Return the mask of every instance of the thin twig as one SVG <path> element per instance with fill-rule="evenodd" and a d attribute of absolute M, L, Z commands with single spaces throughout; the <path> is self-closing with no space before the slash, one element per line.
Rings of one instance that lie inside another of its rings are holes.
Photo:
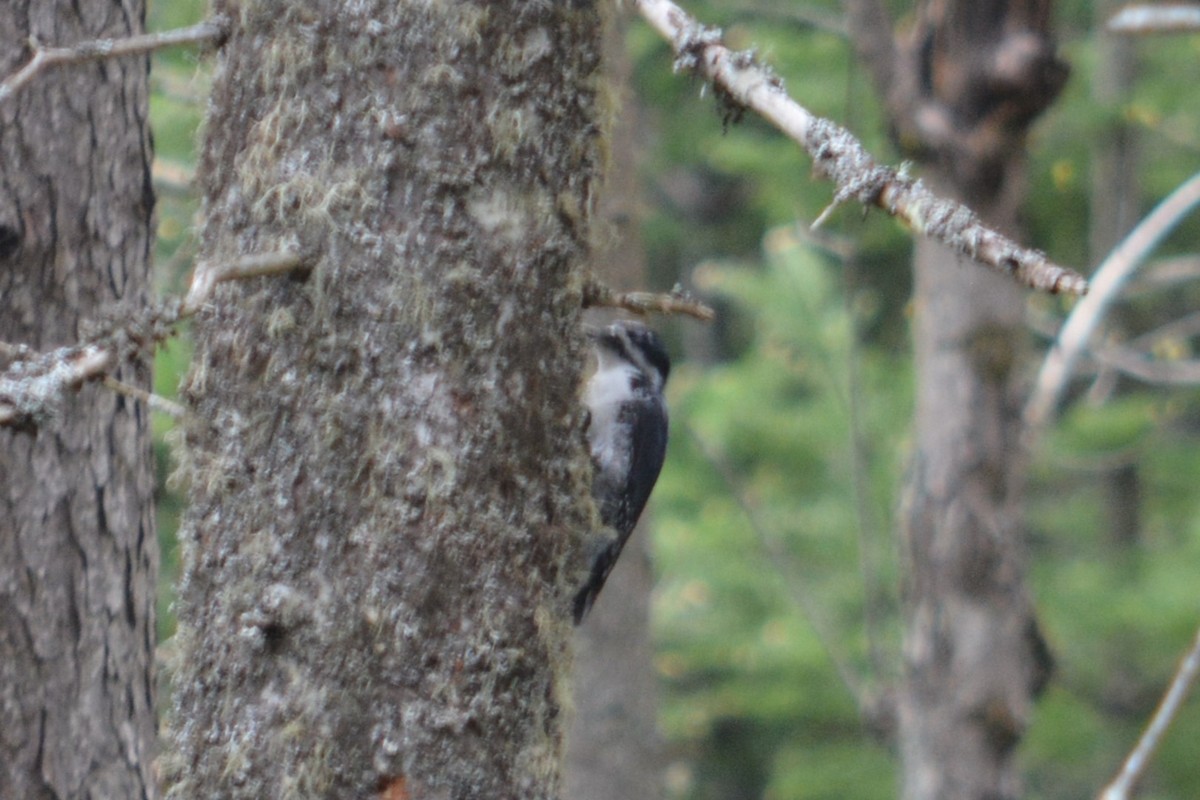
<path fill-rule="evenodd" d="M 171 337 L 175 324 L 194 313 L 208 300 L 217 284 L 224 281 L 284 273 L 303 268 L 306 264 L 299 255 L 286 251 L 246 255 L 225 265 L 202 261 L 197 267 L 192 286 L 185 301 L 173 300 L 148 309 L 94 342 L 63 348 L 43 354 L 32 353 L 27 347 L 0 343 L 0 355 L 14 359 L 0 375 L 0 427 L 35 427 L 58 414 L 67 391 L 78 387 L 88 380 L 102 380 L 113 389 L 140 398 L 168 413 L 176 414 L 178 407 L 168 401 L 138 394 L 141 390 L 111 381 L 110 373 L 120 363 L 145 348 L 154 346 Z"/>
<path fill-rule="evenodd" d="M 193 190 L 193 184 L 195 173 L 193 168 L 182 163 L 168 160 L 157 156 L 152 163 L 152 178 L 156 188 L 184 195 L 190 194 Z"/>
<path fill-rule="evenodd" d="M 1144 383 L 1177 386 L 1194 386 L 1200 383 L 1200 359 L 1182 359 L 1170 360 L 1156 359 L 1135 348 L 1118 345 L 1110 345 L 1093 351 L 1093 357 L 1102 365 L 1134 378 Z"/>
<path fill-rule="evenodd" d="M 181 314 L 185 316 L 195 313 L 211 296 L 217 284 L 222 282 L 289 273 L 303 266 L 304 262 L 299 254 L 289 251 L 280 251 L 245 255 L 232 262 L 198 262 L 195 268 L 191 285 L 182 307 Z"/>
<path fill-rule="evenodd" d="M 1178 318 L 1167 322 L 1158 327 L 1140 335 L 1130 341 L 1130 346 L 1143 351 L 1152 352 L 1160 347 L 1163 343 L 1185 341 L 1200 335 L 1200 311 L 1195 311 Z"/>
<path fill-rule="evenodd" d="M 80 63 L 95 60 L 142 54 L 169 47 L 187 44 L 218 42 L 227 37 L 230 29 L 230 20 L 222 15 L 186 28 L 119 38 L 88 40 L 71 46 L 55 47 L 44 47 L 35 41 L 29 42 L 34 55 L 27 64 L 0 84 L 0 104 L 27 84 L 38 74 L 49 67 Z"/>
<path fill-rule="evenodd" d="M 1200 279 L 1200 257 L 1192 255 L 1162 257 L 1149 263 L 1126 289 L 1125 296 L 1131 296 L 1169 289 L 1178 284 Z"/>
<path fill-rule="evenodd" d="M 1163 736 L 1182 706 L 1192 685 L 1200 672 L 1200 631 L 1198 631 L 1190 649 L 1182 660 L 1169 688 L 1159 705 L 1151 721 L 1113 780 L 1098 796 L 1098 800 L 1127 800 L 1141 777 Z"/>
<path fill-rule="evenodd" d="M 852 200 L 881 208 L 915 232 L 933 238 L 960 253 L 1008 275 L 1026 286 L 1053 293 L 1086 294 L 1088 282 L 1078 273 L 1050 262 L 1042 252 L 1026 248 L 982 224 L 975 214 L 961 202 L 939 198 L 901 170 L 879 165 L 849 132 L 832 122 L 814 115 L 786 95 L 781 79 L 757 61 L 752 53 L 731 51 L 722 44 L 720 31 L 704 27 L 669 0 L 638 0 L 637 7 L 650 24 L 674 45 L 677 70 L 698 72 L 711 81 L 724 104 L 727 117 L 735 120 L 746 107 L 752 109 L 800 144 L 813 159 L 817 172 L 836 184 L 833 206 Z"/>
<path fill-rule="evenodd" d="M 154 394 L 135 386 L 120 381 L 106 374 L 103 380 L 104 385 L 115 392 L 146 403 L 150 408 L 167 414 L 176 419 L 182 418 L 184 414 L 184 408 L 179 404 L 160 395 Z"/>
<path fill-rule="evenodd" d="M 1026 431 L 1033 436 L 1051 419 L 1078 360 L 1085 350 L 1094 331 L 1126 283 L 1151 251 L 1200 200 L 1200 173 L 1191 178 L 1158 205 L 1109 255 L 1094 274 L 1091 293 L 1075 306 L 1043 363 L 1024 413 Z"/>
<path fill-rule="evenodd" d="M 678 286 L 667 294 L 644 292 L 617 292 L 594 279 L 585 284 L 582 303 L 584 308 L 602 307 L 619 308 L 641 315 L 652 313 L 687 315 L 705 322 L 711 322 L 715 317 L 715 311 Z"/>

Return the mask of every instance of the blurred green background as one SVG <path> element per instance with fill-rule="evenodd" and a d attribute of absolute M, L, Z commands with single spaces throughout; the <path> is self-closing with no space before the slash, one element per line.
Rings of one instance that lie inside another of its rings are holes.
<path fill-rule="evenodd" d="M 898 671 L 897 574 L 893 516 L 907 455 L 913 365 L 908 341 L 909 239 L 890 219 L 845 206 L 816 234 L 807 227 L 832 197 L 797 147 L 751 115 L 726 130 L 701 84 L 673 73 L 667 45 L 637 21 L 627 39 L 635 77 L 630 95 L 641 116 L 642 229 L 651 266 L 647 286 L 663 290 L 680 281 L 719 307 L 719 320 L 705 328 L 689 321 L 659 320 L 678 364 L 671 383 L 672 447 L 652 505 L 652 541 L 659 581 L 655 599 L 656 667 L 664 690 L 660 720 L 670 748 L 668 782 L 674 798 L 890 798 L 896 795 L 896 758 L 862 723 L 854 696 L 883 691 Z M 1145 724 L 1200 619 L 1200 447 L 1200 390 L 1185 386 L 1147 386 L 1095 369 L 1078 383 L 1061 420 L 1037 452 L 1029 493 L 1029 529 L 1037 605 L 1058 667 L 1021 750 L 1030 798 L 1090 798 L 1111 776 Z M 1105 69 L 1092 3 L 1058 3 L 1059 41 L 1073 72 L 1063 97 L 1038 124 L 1032 140 L 1027 242 L 1086 272 L 1104 255 L 1089 253 L 1089 212 L 1096 147 L 1118 131 L 1136 141 L 1138 186 L 1127 200 L 1143 214 L 1200 165 L 1200 37 L 1161 37 L 1135 42 L 1136 78 L 1115 101 L 1097 102 L 1093 85 Z M 686 3 L 704 22 L 722 27 L 732 47 L 756 47 L 803 105 L 850 128 L 881 160 L 896 162 L 866 75 L 854 65 L 835 2 L 734 1 Z M 158 212 L 157 288 L 166 294 L 185 288 L 195 248 L 197 201 L 189 184 L 212 66 L 191 50 L 157 53 L 151 78 Z M 1200 710 L 1192 705 L 1176 723 L 1143 786 L 1143 798 L 1200 798 Z M 1119 305 L 1109 325 L 1113 340 L 1129 340 L 1190 314 L 1200 300 L 1200 280 L 1142 289 Z M 175 629 L 170 604 L 177 567 L 174 537 L 182 500 L 169 485 L 171 419 L 155 415 L 163 573 L 159 630 L 165 640 Z M 191 355 L 186 333 L 158 353 L 157 392 L 172 398 Z M 1031 296 L 1030 376 L 1046 346 L 1044 328 L 1068 309 L 1056 298 Z M 151 3 L 151 31 L 193 24 L 205 13 L 199 0 Z M 1188 219 L 1154 257 L 1186 266 L 1200 241 L 1200 220 Z M 1161 336 L 1153 351 L 1163 362 L 1193 356 L 1189 337 Z M 910 6 L 892 3 L 901 20 Z"/>

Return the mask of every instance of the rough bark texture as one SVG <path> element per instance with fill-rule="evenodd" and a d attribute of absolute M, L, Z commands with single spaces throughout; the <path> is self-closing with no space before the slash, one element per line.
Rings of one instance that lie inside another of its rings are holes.
<path fill-rule="evenodd" d="M 564 796 L 573 800 L 652 800 L 663 795 L 662 743 L 657 728 L 658 690 L 650 637 L 650 598 L 653 580 L 644 514 L 642 525 L 635 531 L 589 617 L 577 631 L 575 669 L 572 676 L 574 707 L 568 738 Z M 621 290 L 645 289 L 646 269 L 637 209 L 640 189 L 636 167 L 637 155 L 638 107 L 628 92 L 631 68 L 625 49 L 625 26 L 614 20 L 605 35 L 605 73 L 613 91 L 622 94 L 611 136 L 612 148 L 598 210 L 600 220 L 595 270 L 600 279 Z"/>
<path fill-rule="evenodd" d="M 1038 629 L 1028 588 L 1023 499 L 1026 460 L 1020 448 L 1018 367 L 1023 353 L 1023 294 L 1010 281 L 963 264 L 943 247 L 921 240 L 915 256 L 915 342 L 918 379 L 914 459 L 906 491 L 902 538 L 905 573 L 905 683 L 898 710 L 904 797 L 910 800 L 997 800 L 1021 795 L 1014 753 L 1028 723 L 1034 700 L 1049 676 L 1050 659 Z M 991 224 L 1013 233 L 1024 188 L 1023 142 L 1028 124 L 1056 95 L 1065 73 L 1055 56 L 1048 28 L 1049 2 L 933 0 L 923 6 L 912 55 L 922 90 L 915 107 L 940 116 L 946 126 L 925 127 L 923 145 L 929 168 L 924 175 L 941 190 L 964 199 Z"/>
<path fill-rule="evenodd" d="M 185 466 L 190 502 L 181 533 L 184 554 L 169 796 L 177 798 L 358 797 L 539 799 L 557 797 L 569 658 L 571 585 L 580 575 L 579 532 L 594 521 L 578 390 L 581 370 L 580 278 L 598 149 L 595 98 L 601 27 L 598 11 L 588 3 L 475 2 L 423 3 L 262 0 L 231 7 L 236 27 L 219 60 L 201 165 L 205 210 L 203 257 L 216 260 L 247 252 L 297 247 L 314 267 L 307 277 L 265 278 L 222 289 L 198 319 L 196 356 L 184 390 L 190 407 Z"/>
<path fill-rule="evenodd" d="M 149 420 L 146 408 L 99 387 L 86 386 L 35 432 L 0 430 L 0 763 L 0 798 L 156 798 L 151 768 L 156 727 L 153 705 L 154 583 L 157 565 Z M 46 72 L 0 108 L 0 341 L 41 350 L 81 341 L 87 324 L 122 307 L 137 308 L 146 304 L 152 229 L 146 58 L 132 58 Z M 28 38 L 59 46 L 97 37 L 121 37 L 141 32 L 144 9 L 141 0 L 57 2 L 10 0 L 0 5 L 0 74 L 9 75 L 29 59 Z M 119 379 L 148 389 L 149 364 L 122 367 Z"/>

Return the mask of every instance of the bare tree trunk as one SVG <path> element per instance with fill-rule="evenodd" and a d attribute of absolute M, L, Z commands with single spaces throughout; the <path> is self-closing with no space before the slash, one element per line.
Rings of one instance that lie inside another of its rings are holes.
<path fill-rule="evenodd" d="M 579 533 L 592 521 L 581 408 L 580 282 L 598 152 L 595 98 L 601 25 L 593 3 L 494 2 L 350 4 L 329 0 L 240 2 L 236 27 L 219 60 L 201 166 L 206 213 L 203 258 L 217 260 L 248 252 L 297 248 L 313 268 L 306 278 L 264 279 L 223 289 L 197 320 L 197 353 L 186 385 L 189 506 L 181 533 L 184 552 L 172 759 L 166 764 L 171 797 L 557 798 L 569 661 L 571 582 L 580 576 Z"/>
<path fill-rule="evenodd" d="M 1050 666 L 1028 591 L 1023 502 L 1024 462 L 1019 445 L 1020 398 L 1014 372 L 1023 352 L 1022 297 L 1010 280 L 964 265 L 947 249 L 923 240 L 916 250 L 915 335 L 918 380 L 914 458 L 906 489 L 901 552 L 905 563 L 905 686 L 898 707 L 900 746 L 904 768 L 904 797 L 913 800 L 1016 798 L 1021 790 L 1014 755 Z M 995 225 L 999 217 L 994 211 L 986 217 Z"/>
<path fill-rule="evenodd" d="M 921 240 L 915 252 L 915 344 L 918 385 L 913 463 L 906 487 L 901 549 L 905 564 L 905 683 L 898 695 L 899 746 L 903 762 L 903 796 L 908 800 L 1005 800 L 1021 794 L 1014 753 L 1028 723 L 1034 699 L 1049 678 L 1050 658 L 1037 626 L 1027 585 L 1023 495 L 1026 459 L 1020 447 L 1018 366 L 1023 352 L 1022 295 L 1009 281 L 963 265 L 946 248 Z M 927 166 L 922 175 L 941 191 L 962 198 L 992 225 L 1013 233 L 1024 188 L 1023 140 L 1030 123 L 1057 95 L 1066 76 L 1050 34 L 1050 0 L 928 0 L 921 4 L 910 37 L 899 44 L 881 26 L 887 15 L 878 0 L 846 0 L 857 47 L 886 102 L 899 143 Z"/>
<path fill-rule="evenodd" d="M 650 637 L 650 598 L 653 582 L 645 517 L 608 580 L 602 596 L 578 632 L 575 668 L 572 678 L 574 702 L 565 769 L 565 796 L 572 800 L 651 800 L 662 795 L 662 745 L 657 726 L 658 694 Z M 631 67 L 625 48 L 625 25 L 614 19 L 605 34 L 605 71 L 614 91 L 623 93 L 611 137 L 612 148 L 598 213 L 600 220 L 595 268 L 598 275 L 615 288 L 629 290 L 645 288 L 646 264 L 639 231 L 638 202 L 640 191 L 637 169 L 638 105 L 628 93 Z"/>
<path fill-rule="evenodd" d="M 152 798 L 158 795 L 151 767 L 156 727 L 153 704 L 154 604 L 157 549 L 152 500 L 153 483 L 148 410 L 96 386 L 86 386 L 36 431 L 0 430 L 0 710 L 0 798 Z M 0 341 L 44 350 L 80 341 L 82 324 L 124 305 L 136 309 L 146 305 L 152 235 L 151 149 L 147 121 L 147 59 L 137 58 L 45 73 L 0 108 L 0 323 Z M 0 6 L 0 74 L 10 74 L 30 58 L 29 39 L 56 44 L 141 33 L 144 10 L 141 0 L 57 2 L 10 0 Z M 150 371 L 148 363 L 121 368 L 120 380 L 147 388 Z"/>

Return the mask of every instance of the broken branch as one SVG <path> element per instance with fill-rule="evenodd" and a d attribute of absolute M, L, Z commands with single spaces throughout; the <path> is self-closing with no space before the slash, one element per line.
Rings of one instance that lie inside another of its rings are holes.
<path fill-rule="evenodd" d="M 715 317 L 715 312 L 712 308 L 697 300 L 689 293 L 677 285 L 670 293 L 630 292 L 617 292 L 593 279 L 585 285 L 582 304 L 584 308 L 599 307 L 619 308 L 640 315 L 651 313 L 672 314 L 683 314 L 705 322 L 711 322 Z"/>

